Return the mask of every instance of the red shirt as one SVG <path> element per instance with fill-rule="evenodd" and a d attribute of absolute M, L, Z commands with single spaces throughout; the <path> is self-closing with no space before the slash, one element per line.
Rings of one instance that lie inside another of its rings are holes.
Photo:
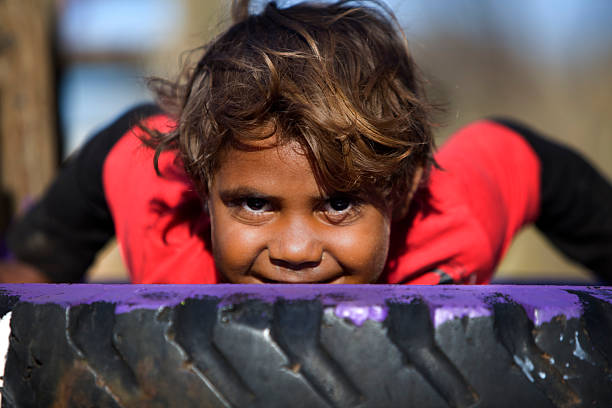
<path fill-rule="evenodd" d="M 534 151 L 522 137 L 509 128 L 495 122 L 483 120 L 472 124 L 457 132 L 436 154 L 436 159 L 442 169 L 433 169 L 426 184 L 417 195 L 409 217 L 393 225 L 389 258 L 379 283 L 413 283 L 417 284 L 456 283 L 487 283 L 507 249 L 513 237 L 522 226 L 535 220 L 538 216 L 540 183 L 540 163 Z M 219 279 L 210 250 L 207 231 L 209 219 L 183 170 L 175 164 L 175 156 L 169 152 L 162 154 L 159 162 L 162 178 L 153 169 L 153 151 L 144 147 L 138 136 L 141 131 L 136 127 L 129 131 L 115 144 L 104 162 L 103 183 L 106 199 L 113 217 L 117 239 L 133 283 L 217 283 Z M 147 127 L 167 132 L 174 124 L 166 116 L 156 115 L 146 121 Z"/>

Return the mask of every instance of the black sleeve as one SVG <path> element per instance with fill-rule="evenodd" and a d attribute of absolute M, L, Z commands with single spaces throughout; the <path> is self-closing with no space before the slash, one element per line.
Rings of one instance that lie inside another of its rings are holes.
<path fill-rule="evenodd" d="M 124 114 L 109 126 L 94 135 L 87 144 L 69 158 L 61 170 L 58 176 L 44 195 L 24 216 L 9 229 L 7 240 L 10 251 L 19 260 L 37 268 L 55 282 L 80 282 L 88 266 L 92 263 L 97 252 L 114 234 L 114 224 L 104 194 L 102 178 L 103 166 L 107 155 L 117 141 L 132 127 L 144 118 L 160 112 L 159 108 L 153 105 L 141 105 Z"/>
<path fill-rule="evenodd" d="M 607 282 L 612 282 L 612 184 L 607 180 L 591 165 L 575 151 L 550 141 L 523 125 L 507 119 L 495 119 L 495 121 L 517 132 L 528 142 L 539 158 L 541 167 L 540 215 L 535 225 L 546 235 L 548 239 L 568 257 L 582 264 L 597 274 L 599 278 Z"/>

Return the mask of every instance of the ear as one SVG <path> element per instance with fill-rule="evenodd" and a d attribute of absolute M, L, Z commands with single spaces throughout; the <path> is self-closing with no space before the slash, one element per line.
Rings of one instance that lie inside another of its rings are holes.
<path fill-rule="evenodd" d="M 406 217 L 411 203 L 414 196 L 422 180 L 423 174 L 423 167 L 419 167 L 415 172 L 412 182 L 412 186 L 409 192 L 404 199 L 404 200 L 398 203 L 393 210 L 393 214 L 392 215 L 393 221 L 398 221 Z"/>

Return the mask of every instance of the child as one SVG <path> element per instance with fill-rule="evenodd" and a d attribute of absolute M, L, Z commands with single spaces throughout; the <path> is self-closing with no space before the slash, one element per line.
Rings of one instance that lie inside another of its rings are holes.
<path fill-rule="evenodd" d="M 115 233 L 133 283 L 487 283 L 515 233 L 526 223 L 535 222 L 561 250 L 609 280 L 612 274 L 612 186 L 577 155 L 536 135 L 533 131 L 507 121 L 483 120 L 461 130 L 433 157 L 430 112 L 412 59 L 392 14 L 378 3 L 300 4 L 281 9 L 271 2 L 260 15 L 248 15 L 249 1 L 237 1 L 233 8 L 234 25 L 204 48 L 204 56 L 176 82 L 156 80 L 151 83 L 163 111 L 153 106 L 138 107 L 95 136 L 66 166 L 48 193 L 11 232 L 10 248 L 21 262 L 12 266 L 44 281 L 79 281 L 99 248 Z"/>

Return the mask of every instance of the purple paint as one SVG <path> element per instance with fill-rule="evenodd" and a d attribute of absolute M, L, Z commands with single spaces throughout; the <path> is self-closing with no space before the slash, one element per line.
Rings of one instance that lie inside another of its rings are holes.
<path fill-rule="evenodd" d="M 360 326 L 367 320 L 371 320 L 380 322 L 384 321 L 387 315 L 387 308 L 382 305 L 366 305 L 350 302 L 345 302 L 336 305 L 334 312 L 337 317 L 351 320 L 355 325 Z"/>
<path fill-rule="evenodd" d="M 116 304 L 116 313 L 125 313 L 135 309 L 154 309 L 176 305 L 189 298 L 215 297 L 219 299 L 221 306 L 246 298 L 256 299 L 267 302 L 273 302 L 278 299 L 294 300 L 301 299 L 306 300 L 319 299 L 325 307 L 334 307 L 335 316 L 348 319 L 359 326 L 367 320 L 382 321 L 386 318 L 386 305 L 388 301 L 405 302 L 421 299 L 430 307 L 432 320 L 436 327 L 450 320 L 466 316 L 470 318 L 491 316 L 492 312 L 491 303 L 497 301 L 513 301 L 523 306 L 536 325 L 544 323 L 561 314 L 568 318 L 579 317 L 582 313 L 582 307 L 577 296 L 566 291 L 571 289 L 585 292 L 602 300 L 612 303 L 612 287 L 530 286 L 415 286 L 393 285 L 128 285 L 86 285 L 9 284 L 0 286 L 2 293 L 19 297 L 21 301 L 36 303 L 54 303 L 67 306 L 103 301 Z"/>
<path fill-rule="evenodd" d="M 522 305 L 530 319 L 538 326 L 553 319 L 556 315 L 564 315 L 567 319 L 580 317 L 582 314 L 582 306 L 577 296 L 568 292 L 557 287 L 545 286 L 532 286 L 530 291 L 514 291 L 508 296 L 517 303 Z"/>
<path fill-rule="evenodd" d="M 432 320 L 434 325 L 436 328 L 447 321 L 464 317 L 473 318 L 487 316 L 491 315 L 491 310 L 485 307 L 475 307 L 453 306 L 444 306 L 440 307 L 435 307 L 432 314 L 433 316 Z"/>

